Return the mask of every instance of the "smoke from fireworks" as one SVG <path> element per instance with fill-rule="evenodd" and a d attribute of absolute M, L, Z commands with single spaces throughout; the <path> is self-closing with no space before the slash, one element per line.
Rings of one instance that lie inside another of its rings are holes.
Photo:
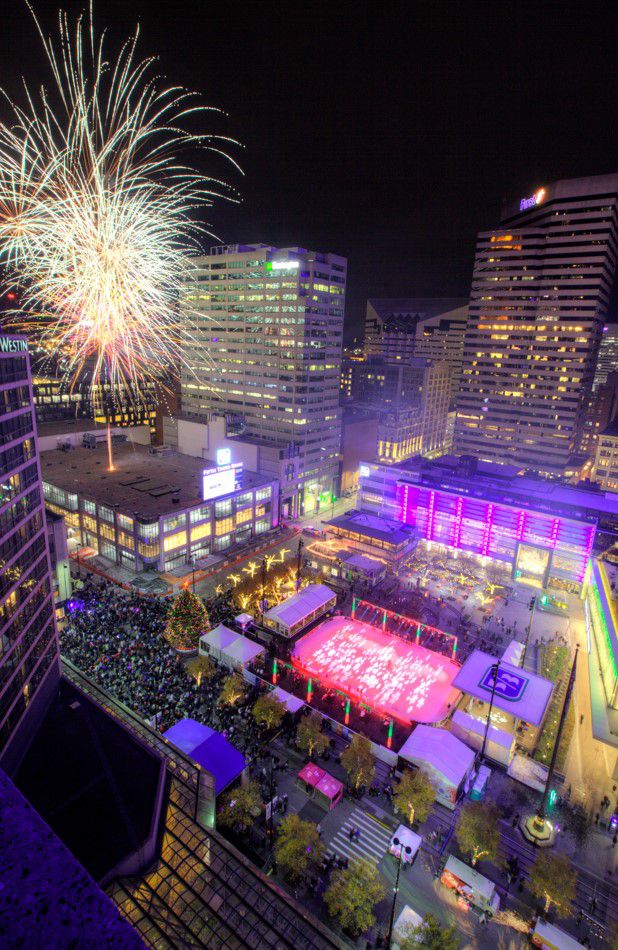
<path fill-rule="evenodd" d="M 95 37 L 91 9 L 88 21 L 80 16 L 73 29 L 61 11 L 57 44 L 45 37 L 35 19 L 51 69 L 52 83 L 35 96 L 26 88 L 22 107 L 4 95 L 12 114 L 11 124 L 0 124 L 0 253 L 4 288 L 19 287 L 20 309 L 11 315 L 11 326 L 34 333 L 46 352 L 61 358 L 68 378 L 75 382 L 89 362 L 93 387 L 105 381 L 138 394 L 140 380 L 159 378 L 181 360 L 177 305 L 192 254 L 199 250 L 200 237 L 210 232 L 191 218 L 197 208 L 211 205 L 217 196 L 234 200 L 231 187 L 216 179 L 206 177 L 182 161 L 181 153 L 197 147 L 222 156 L 238 168 L 225 149 L 233 140 L 214 135 L 195 135 L 183 128 L 188 117 L 207 111 L 191 94 L 178 87 L 163 88 L 152 72 L 154 59 L 136 59 L 137 32 L 121 49 L 115 61 L 105 59 L 104 36 Z"/>

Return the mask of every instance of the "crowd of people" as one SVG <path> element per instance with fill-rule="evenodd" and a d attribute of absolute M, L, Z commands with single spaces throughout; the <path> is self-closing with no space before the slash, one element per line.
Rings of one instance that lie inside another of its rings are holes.
<path fill-rule="evenodd" d="M 212 677 L 198 684 L 167 642 L 164 635 L 171 600 L 128 594 L 110 586 L 87 583 L 72 599 L 67 608 L 67 620 L 60 632 L 61 650 L 79 669 L 114 697 L 161 731 L 165 730 L 181 719 L 193 718 L 223 732 L 240 751 L 250 756 L 257 753 L 256 729 L 250 711 L 251 693 L 237 707 L 221 706 L 218 701 L 226 671 L 218 667 Z"/>

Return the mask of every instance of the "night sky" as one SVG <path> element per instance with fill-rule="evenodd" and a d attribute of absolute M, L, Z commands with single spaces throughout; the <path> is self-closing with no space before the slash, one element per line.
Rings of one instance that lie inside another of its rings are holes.
<path fill-rule="evenodd" d="M 194 2 L 141 0 L 95 0 L 96 25 L 110 29 L 112 43 L 125 36 L 140 20 L 142 54 L 156 54 L 169 81 L 195 89 L 230 116 L 208 118 L 209 129 L 239 138 L 245 147 L 234 151 L 246 173 L 244 178 L 213 160 L 204 166 L 216 176 L 224 174 L 243 193 L 242 205 L 219 205 L 210 215 L 215 233 L 226 243 L 259 241 L 331 251 L 349 257 L 348 338 L 361 328 L 367 296 L 467 296 L 477 230 L 496 224 L 503 200 L 528 194 L 536 187 L 557 178 L 612 172 L 618 168 L 616 108 L 618 89 L 611 2 L 488 2 L 366 3 Z M 47 76 L 32 22 L 21 0 L 6 3 L 0 34 L 0 82 L 15 94 L 21 72 L 34 82 Z M 32 0 L 44 23 L 51 28 L 57 4 Z M 64 3 L 70 12 L 82 9 L 83 3 Z"/>

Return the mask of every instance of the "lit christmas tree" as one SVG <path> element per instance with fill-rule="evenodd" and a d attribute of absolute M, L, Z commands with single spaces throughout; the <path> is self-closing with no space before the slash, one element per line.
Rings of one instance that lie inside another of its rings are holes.
<path fill-rule="evenodd" d="M 201 634 L 209 628 L 208 614 L 200 599 L 189 589 L 184 589 L 180 595 L 175 599 L 168 615 L 166 630 L 166 638 L 175 649 L 190 650 L 198 647 Z"/>

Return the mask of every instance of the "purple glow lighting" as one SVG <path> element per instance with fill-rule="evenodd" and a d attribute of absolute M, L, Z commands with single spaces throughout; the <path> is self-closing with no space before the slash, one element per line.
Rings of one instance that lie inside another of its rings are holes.
<path fill-rule="evenodd" d="M 538 511 L 526 510 L 504 503 L 485 500 L 469 496 L 456 495 L 446 490 L 406 483 L 397 487 L 397 497 L 401 522 L 415 526 L 420 536 L 428 541 L 442 541 L 455 548 L 504 561 L 514 562 L 517 552 L 517 544 L 521 543 L 554 551 L 556 557 L 563 558 L 564 566 L 557 567 L 558 571 L 570 572 L 572 577 L 582 581 L 595 537 L 596 524 L 580 524 L 575 520 Z"/>

